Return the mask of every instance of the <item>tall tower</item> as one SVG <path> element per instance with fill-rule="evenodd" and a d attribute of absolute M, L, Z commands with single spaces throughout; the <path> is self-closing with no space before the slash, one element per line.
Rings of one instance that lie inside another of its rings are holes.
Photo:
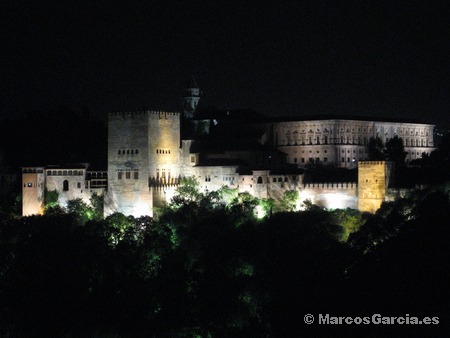
<path fill-rule="evenodd" d="M 144 111 L 129 113 L 110 113 L 108 123 L 108 192 L 105 197 L 105 215 L 119 212 L 137 217 L 145 215 L 153 215 L 154 198 L 153 193 L 153 187 L 166 187 L 175 183 L 180 175 L 179 157 L 180 153 L 180 113 L 153 111 Z"/>
<path fill-rule="evenodd" d="M 44 169 L 43 167 L 27 167 L 22 169 L 22 181 L 23 185 L 22 192 L 22 215 L 25 216 L 35 215 L 39 215 L 43 214 L 44 200 L 44 186 L 45 182 Z"/>
<path fill-rule="evenodd" d="M 183 115 L 185 119 L 192 119 L 194 116 L 198 103 L 200 99 L 200 90 L 198 85 L 194 77 L 192 77 L 188 86 L 185 90 L 185 93 L 183 97 Z"/>
<path fill-rule="evenodd" d="M 392 162 L 382 161 L 359 161 L 358 166 L 358 210 L 362 212 L 369 212 L 374 213 L 378 210 L 385 199 L 393 171 Z"/>

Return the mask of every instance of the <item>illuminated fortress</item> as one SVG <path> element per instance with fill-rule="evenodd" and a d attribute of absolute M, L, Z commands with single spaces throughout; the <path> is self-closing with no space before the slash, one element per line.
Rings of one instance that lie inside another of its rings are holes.
<path fill-rule="evenodd" d="M 92 193 L 104 194 L 104 205 L 105 215 L 117 212 L 135 216 L 153 215 L 153 209 L 171 198 L 181 177 L 196 177 L 203 191 L 216 190 L 225 185 L 261 198 L 280 199 L 286 190 L 297 190 L 300 194 L 300 201 L 307 199 L 326 208 L 351 208 L 373 212 L 387 199 L 391 169 L 389 164 L 383 161 L 368 161 L 367 146 L 370 138 L 378 138 L 385 142 L 396 136 L 403 139 L 408 162 L 434 150 L 433 133 L 434 125 L 399 121 L 378 121 L 365 118 L 345 118 L 327 117 L 311 119 L 289 117 L 283 120 L 251 120 L 244 116 L 229 115 L 209 117 L 195 115 L 201 93 L 194 79 L 184 93 L 183 113 L 150 111 L 110 113 L 108 120 L 108 172 L 89 172 L 87 165 L 80 168 L 54 167 L 23 167 L 23 215 L 42 214 L 44 189 L 59 191 L 59 203 L 64 207 L 69 199 L 78 198 L 88 201 Z M 307 165 L 319 165 L 350 169 L 358 168 L 358 182 L 305 182 L 304 169 Z M 207 136 L 219 128 L 228 129 L 232 137 L 222 143 L 221 136 L 212 139 Z M 244 131 L 245 141 L 239 133 L 239 129 Z M 253 137 L 253 144 L 248 142 L 249 134 Z"/>

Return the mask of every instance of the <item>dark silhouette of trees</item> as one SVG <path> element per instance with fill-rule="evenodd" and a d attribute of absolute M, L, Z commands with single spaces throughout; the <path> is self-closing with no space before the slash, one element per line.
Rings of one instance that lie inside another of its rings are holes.
<path fill-rule="evenodd" d="M 302 318 L 306 314 L 329 314 L 337 316 L 370 316 L 377 313 L 387 316 L 438 316 L 444 321 L 448 316 L 448 268 L 450 232 L 447 225 L 450 210 L 449 191 L 445 186 L 412 194 L 406 198 L 383 204 L 376 214 L 362 214 L 353 210 L 325 210 L 310 204 L 304 211 L 274 213 L 258 219 L 256 210 L 262 201 L 229 189 L 202 194 L 190 184 L 161 212 L 158 219 L 130 217 L 116 213 L 104 219 L 79 219 L 89 208 L 76 201 L 68 209 L 44 215 L 0 221 L 0 333 L 6 336 L 114 336 L 129 337 L 144 336 L 165 337 L 170 336 L 255 337 L 304 335 L 318 337 L 398 336 L 412 333 L 430 336 L 439 336 L 441 325 L 432 325 L 407 327 L 399 325 L 374 326 L 370 325 L 305 325 Z"/>

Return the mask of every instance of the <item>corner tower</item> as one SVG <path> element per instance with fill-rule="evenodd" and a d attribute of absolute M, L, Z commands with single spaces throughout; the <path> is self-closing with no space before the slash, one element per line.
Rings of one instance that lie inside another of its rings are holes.
<path fill-rule="evenodd" d="M 392 162 L 382 161 L 359 161 L 358 166 L 358 210 L 362 212 L 368 212 L 375 213 L 380 207 L 383 201 L 385 201 L 386 194 L 391 180 L 391 176 L 393 172 L 393 166 Z"/>
<path fill-rule="evenodd" d="M 200 90 L 198 85 L 194 77 L 192 77 L 188 86 L 185 90 L 185 92 L 183 98 L 183 115 L 185 119 L 191 119 L 193 118 L 198 105 L 198 103 L 200 99 Z"/>

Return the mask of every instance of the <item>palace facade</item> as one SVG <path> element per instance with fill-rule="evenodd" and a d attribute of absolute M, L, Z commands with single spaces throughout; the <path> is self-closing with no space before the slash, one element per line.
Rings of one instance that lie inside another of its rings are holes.
<path fill-rule="evenodd" d="M 23 215 L 42 214 L 45 190 L 55 190 L 59 192 L 59 202 L 63 207 L 69 199 L 80 198 L 88 201 L 92 193 L 104 194 L 105 216 L 117 212 L 135 216 L 152 215 L 154 207 L 160 206 L 173 195 L 181 177 L 196 177 L 203 191 L 216 190 L 225 185 L 261 198 L 281 198 L 286 190 L 298 190 L 302 200 L 308 199 L 326 208 L 358 208 L 363 211 L 375 211 L 387 196 L 391 168 L 386 162 L 368 162 L 367 144 L 371 138 L 380 138 L 384 143 L 396 136 L 403 140 L 408 162 L 434 150 L 433 132 L 434 125 L 408 121 L 381 120 L 356 117 L 352 118 L 332 117 L 299 118 L 291 117 L 285 119 L 251 118 L 227 113 L 222 116 L 197 116 L 196 112 L 200 97 L 198 85 L 192 80 L 184 95 L 183 112 L 142 111 L 110 113 L 108 119 L 108 155 L 107 172 L 89 172 L 87 165 L 80 167 L 23 167 Z M 303 169 L 309 165 L 320 165 L 351 169 L 358 168 L 360 179 L 347 182 L 306 182 Z"/>

